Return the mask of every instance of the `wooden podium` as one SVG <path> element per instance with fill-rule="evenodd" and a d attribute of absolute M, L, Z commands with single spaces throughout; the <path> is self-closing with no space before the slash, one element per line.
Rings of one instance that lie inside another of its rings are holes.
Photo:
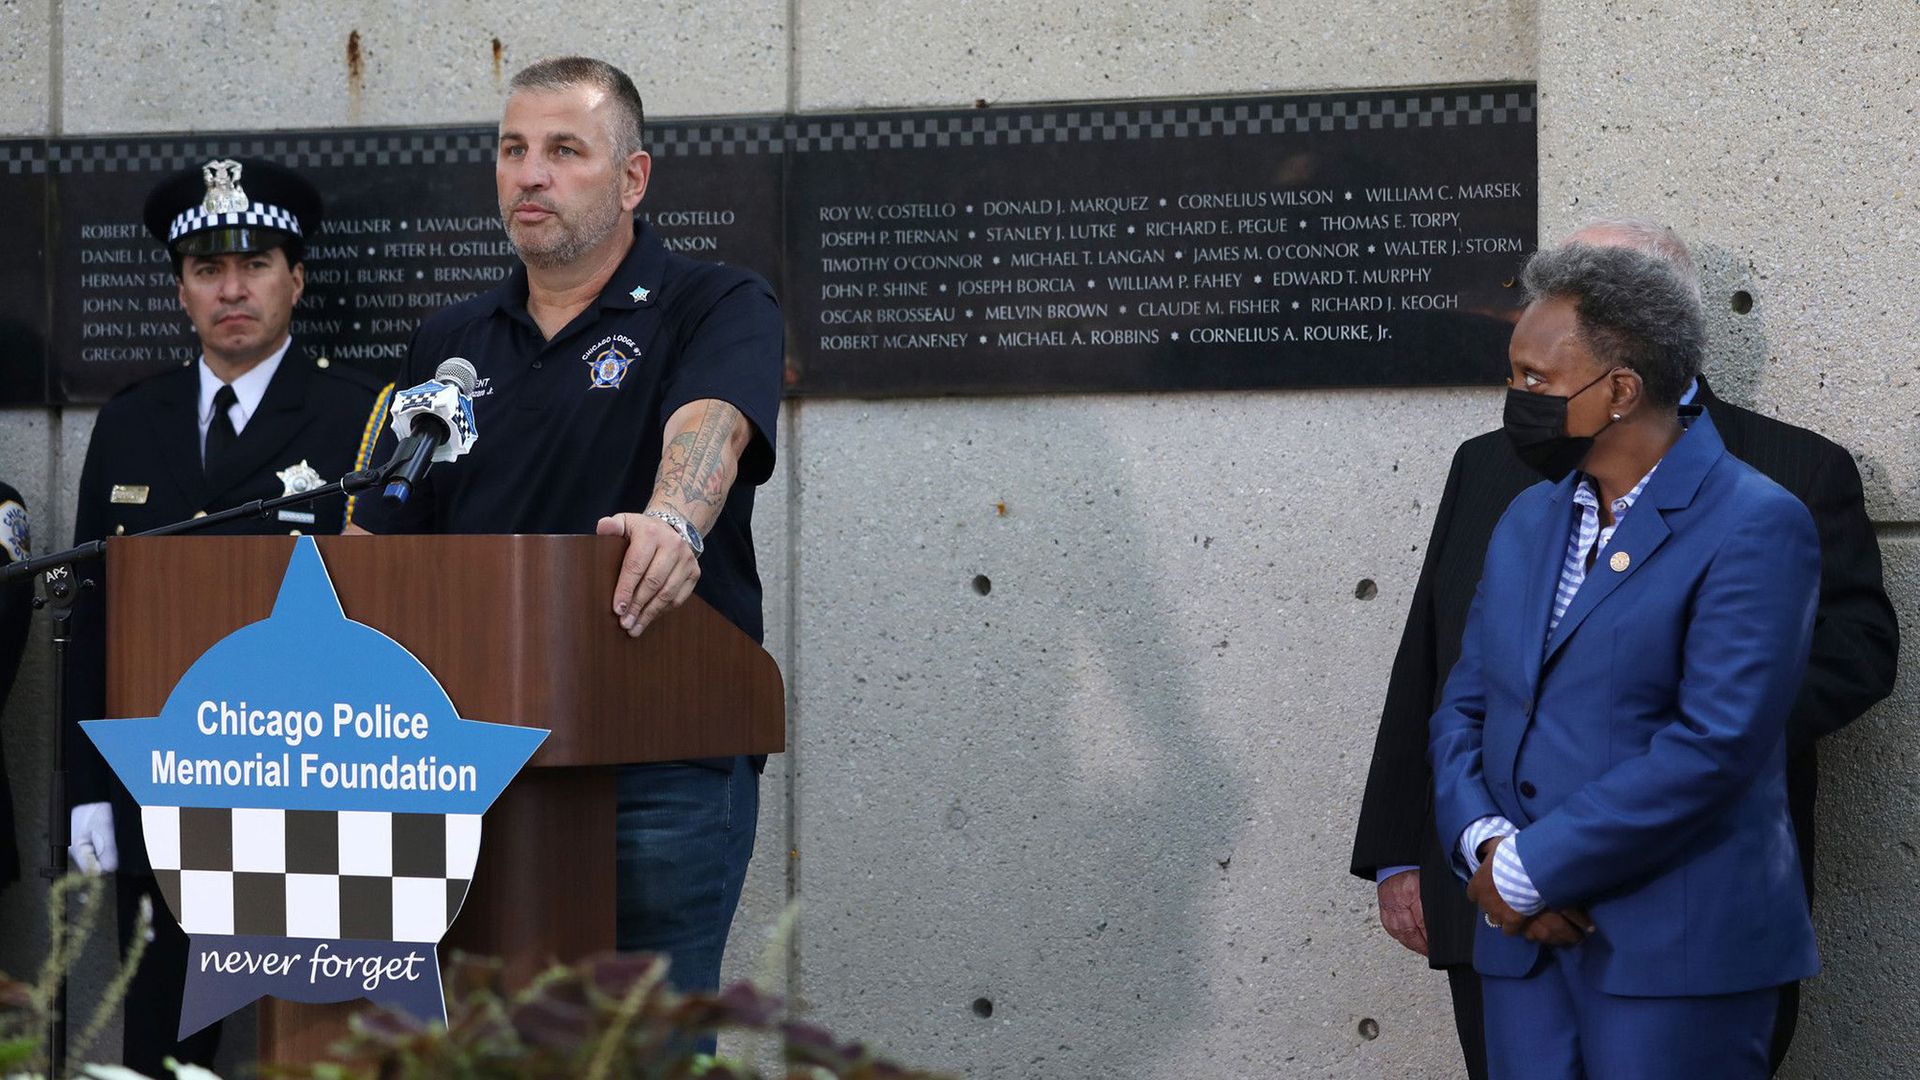
<path fill-rule="evenodd" d="M 625 540 L 617 537 L 516 535 L 508 536 L 341 536 L 316 539 L 346 617 L 376 628 L 404 646 L 439 679 L 462 718 L 547 728 L 550 737 L 485 816 L 480 859 L 464 905 L 441 946 L 504 958 L 510 980 L 525 980 L 554 959 L 569 960 L 615 947 L 615 765 L 783 751 L 785 690 L 774 660 L 750 638 L 697 597 L 660 619 L 638 639 L 626 637 L 611 614 L 612 593 Z M 117 539 L 108 541 L 108 710 L 115 717 L 157 716 L 177 681 L 205 651 L 229 633 L 270 614 L 295 543 L 292 536 Z M 363 1002 L 316 1006 L 267 999 L 260 1007 L 260 1059 L 263 1064 L 312 1061 L 345 1031 L 345 1017 Z"/>

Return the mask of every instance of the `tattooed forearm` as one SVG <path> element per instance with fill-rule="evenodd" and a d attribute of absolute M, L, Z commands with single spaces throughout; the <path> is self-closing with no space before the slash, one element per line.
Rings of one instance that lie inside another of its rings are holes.
<path fill-rule="evenodd" d="M 737 437 L 745 422 L 738 410 L 722 401 L 706 401 L 695 428 L 674 433 L 664 447 L 654 492 L 655 502 L 663 502 L 703 527 L 710 525 L 723 505 L 737 470 L 737 458 L 742 440 Z"/>

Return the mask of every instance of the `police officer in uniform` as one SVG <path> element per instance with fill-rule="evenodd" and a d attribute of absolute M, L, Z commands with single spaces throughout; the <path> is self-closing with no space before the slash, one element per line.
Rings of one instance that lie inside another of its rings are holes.
<path fill-rule="evenodd" d="M 671 254 L 650 227 L 631 216 L 645 193 L 652 160 L 641 148 L 642 102 L 626 74 L 601 61 L 572 57 L 538 62 L 514 76 L 501 123 L 495 182 L 503 221 L 522 263 L 500 286 L 429 318 L 416 333 L 399 386 L 425 382 L 447 356 L 467 357 L 481 376 L 474 407 L 479 438 L 467 455 L 428 474 L 402 508 L 364 497 L 353 508 L 353 525 L 374 533 L 531 533 L 620 535 L 629 545 L 607 613 L 607 632 L 635 634 L 695 592 L 757 641 L 762 633 L 761 593 L 750 530 L 754 488 L 770 476 L 783 369 L 782 321 L 768 283 L 750 272 Z M 731 758 L 629 767 L 620 775 L 618 938 L 620 948 L 664 952 L 671 960 L 669 978 L 682 989 L 713 989 L 754 840 L 760 762 Z M 383 433 L 369 460 L 384 460 L 394 443 Z"/>
<path fill-rule="evenodd" d="M 252 501 L 316 488 L 352 470 L 380 384 L 373 376 L 308 352 L 290 338 L 291 318 L 304 289 L 303 245 L 321 220 L 322 202 L 313 186 L 294 172 L 266 161 L 217 160 L 166 178 L 150 192 L 143 213 L 148 231 L 170 251 L 181 304 L 204 350 L 199 360 L 133 384 L 110 400 L 98 415 L 83 469 L 76 510 L 75 543 L 132 533 Z M 154 936 L 126 999 L 125 1064 L 151 1075 L 162 1076 L 165 1056 L 210 1065 L 219 1030 L 217 1024 L 176 1044 L 187 943 L 154 886 L 141 837 L 138 810 L 75 724 L 67 725 L 74 866 L 88 871 L 119 871 L 118 904 L 123 944 L 135 922 L 141 896 L 152 897 Z M 70 695 L 72 720 L 104 717 L 104 587 L 84 595 L 77 615 Z M 237 520 L 213 531 L 228 534 L 338 533 L 345 522 L 344 499 L 335 496 L 269 517 Z M 87 573 L 104 585 L 104 564 L 95 562 Z"/>
<path fill-rule="evenodd" d="M 0 706 L 4 705 L 12 689 L 30 625 L 33 585 L 30 577 L 0 587 Z M 4 481 L 0 481 L 0 567 L 31 558 L 29 521 L 24 500 L 18 492 Z M 0 747 L 0 891 L 19 878 L 20 869 L 9 774 L 6 770 L 4 747 Z"/>

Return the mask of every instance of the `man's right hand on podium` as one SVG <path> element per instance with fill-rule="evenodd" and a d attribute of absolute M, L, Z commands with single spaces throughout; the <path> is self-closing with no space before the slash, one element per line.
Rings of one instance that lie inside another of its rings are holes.
<path fill-rule="evenodd" d="M 69 854 L 71 866 L 90 875 L 113 872 L 119 867 L 111 804 L 103 801 L 79 805 L 72 808 Z"/>

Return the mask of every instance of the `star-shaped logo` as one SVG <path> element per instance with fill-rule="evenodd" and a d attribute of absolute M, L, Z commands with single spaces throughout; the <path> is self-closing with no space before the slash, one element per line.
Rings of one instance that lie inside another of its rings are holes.
<path fill-rule="evenodd" d="M 650 296 L 650 290 L 644 286 L 635 286 L 630 295 L 631 299 L 636 302 L 642 303 L 647 301 Z"/>
<path fill-rule="evenodd" d="M 266 994 L 304 1003 L 364 999 L 399 1007 L 428 1023 L 446 1020 L 435 947 L 463 903 L 477 863 L 482 816 L 546 737 L 547 731 L 462 718 L 430 670 L 383 632 L 346 618 L 312 537 L 301 537 L 295 547 L 270 617 L 237 629 L 207 650 L 179 680 L 157 717 L 85 721 L 81 726 L 138 803 L 147 856 L 161 896 L 189 938 L 178 1035 L 182 1038 Z"/>
<path fill-rule="evenodd" d="M 599 341 L 581 356 L 589 368 L 591 389 L 616 389 L 620 387 L 632 364 L 640 358 L 639 346 L 631 339 L 623 335 L 613 335 Z"/>

